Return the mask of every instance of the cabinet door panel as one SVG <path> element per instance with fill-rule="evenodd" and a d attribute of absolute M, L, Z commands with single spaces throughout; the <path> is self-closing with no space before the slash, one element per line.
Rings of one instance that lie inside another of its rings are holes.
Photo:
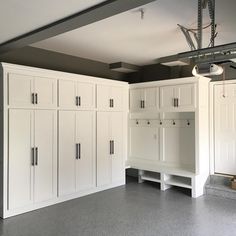
<path fill-rule="evenodd" d="M 188 108 L 190 109 L 195 107 L 195 85 L 193 84 L 183 84 L 185 85 L 180 85 L 176 87 L 176 99 L 177 97 L 179 101 L 178 103 L 178 107 L 181 108 Z"/>
<path fill-rule="evenodd" d="M 109 125 L 110 127 L 110 113 L 108 112 L 98 112 L 97 115 L 97 186 L 101 186 L 105 185 L 110 184 L 112 180 L 111 171 L 111 165 L 110 144 L 111 137 L 110 132 Z"/>
<path fill-rule="evenodd" d="M 159 89 L 157 88 L 146 88 L 145 91 L 145 99 L 144 97 L 145 104 L 145 108 L 146 110 L 150 110 L 157 109 L 159 105 L 158 102 L 159 104 Z"/>
<path fill-rule="evenodd" d="M 160 108 L 165 109 L 173 109 L 174 107 L 174 100 L 175 96 L 174 98 L 175 92 L 175 86 L 164 86 L 160 88 Z"/>
<path fill-rule="evenodd" d="M 59 194 L 60 196 L 73 193 L 76 192 L 76 113 L 72 111 L 60 111 L 59 114 L 59 170 Z"/>
<path fill-rule="evenodd" d="M 109 104 L 110 94 L 110 88 L 109 86 L 101 85 L 97 85 L 97 107 L 100 111 L 101 110 L 105 111 L 110 109 L 109 105 L 110 103 Z"/>
<path fill-rule="evenodd" d="M 28 110 L 9 110 L 9 174 L 9 187 L 9 194 L 8 205 L 9 209 L 14 209 L 32 204 L 33 202 L 33 187 L 32 183 L 33 175 L 32 156 L 33 138 L 33 115 L 32 111 Z"/>
<path fill-rule="evenodd" d="M 46 78 L 36 77 L 35 80 L 35 94 L 36 92 L 38 97 L 37 100 L 37 107 L 43 107 L 47 108 L 56 107 L 57 105 L 57 80 L 55 79 Z"/>
<path fill-rule="evenodd" d="M 35 166 L 34 192 L 34 196 L 35 202 L 39 202 L 51 199 L 56 196 L 56 183 L 57 185 L 56 178 L 57 174 L 56 171 L 57 167 L 56 166 L 56 138 L 57 136 L 56 131 L 57 127 L 56 120 L 56 112 L 48 110 L 35 110 L 35 147 L 38 148 L 38 153 L 35 155 L 38 156 Z"/>
<path fill-rule="evenodd" d="M 59 80 L 59 104 L 60 108 L 76 108 L 77 110 L 76 101 L 76 82 L 69 80 Z"/>
<path fill-rule="evenodd" d="M 95 127 L 94 112 L 86 111 L 82 111 L 80 112 L 76 112 L 76 143 L 80 143 L 80 158 L 77 160 L 76 164 L 77 168 L 76 173 L 76 181 L 77 191 L 85 190 L 90 188 L 95 187 L 95 165 L 94 146 L 95 148 L 94 141 Z"/>
<path fill-rule="evenodd" d="M 130 110 L 135 111 L 141 109 L 141 103 L 143 90 L 141 89 L 131 89 L 130 92 Z"/>
<path fill-rule="evenodd" d="M 113 142 L 114 140 L 114 145 L 113 150 L 114 154 L 111 155 L 112 163 L 112 182 L 115 183 L 124 180 L 125 174 L 124 151 L 123 153 L 123 114 L 120 112 L 113 112 L 110 117 L 111 121 L 110 120 L 111 128 L 111 135 Z"/>
<path fill-rule="evenodd" d="M 8 79 L 8 93 L 9 91 L 8 98 L 9 102 L 8 100 L 10 106 L 21 107 L 31 107 L 33 106 L 32 101 L 32 94 L 34 90 L 34 79 L 32 76 L 17 74 L 9 74 Z"/>
<path fill-rule="evenodd" d="M 120 87 L 111 87 L 111 94 L 110 96 L 112 100 L 113 98 L 113 108 L 112 106 L 111 110 L 119 111 L 122 111 L 124 106 L 123 100 L 124 96 L 124 89 Z"/>
<path fill-rule="evenodd" d="M 94 84 L 86 83 L 77 83 L 77 96 L 81 97 L 80 98 L 80 104 L 79 108 L 84 109 L 93 109 L 95 106 L 95 86 Z"/>

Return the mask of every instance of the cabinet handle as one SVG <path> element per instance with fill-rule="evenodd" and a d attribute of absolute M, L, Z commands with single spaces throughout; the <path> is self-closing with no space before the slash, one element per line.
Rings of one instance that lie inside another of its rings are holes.
<path fill-rule="evenodd" d="M 110 99 L 112 100 L 112 107 L 114 107 L 114 99 Z"/>
<path fill-rule="evenodd" d="M 35 150 L 35 164 L 37 167 L 38 163 L 38 147 L 36 147 Z"/>
<path fill-rule="evenodd" d="M 174 98 L 174 107 L 176 107 L 176 98 Z"/>
<path fill-rule="evenodd" d="M 143 108 L 145 108 L 145 100 L 143 100 Z"/>
<path fill-rule="evenodd" d="M 112 140 L 112 154 L 116 153 L 115 152 L 114 147 L 114 140 Z"/>
<path fill-rule="evenodd" d="M 79 105 L 78 96 L 76 96 L 76 106 L 78 106 Z"/>
<path fill-rule="evenodd" d="M 109 107 L 112 108 L 114 107 L 114 100 L 113 99 L 109 99 Z"/>
<path fill-rule="evenodd" d="M 143 108 L 142 105 L 143 104 L 141 99 L 140 104 L 140 108 Z"/>
<path fill-rule="evenodd" d="M 78 106 L 81 106 L 81 97 L 79 95 L 78 100 Z"/>
<path fill-rule="evenodd" d="M 111 103 L 111 99 L 109 99 L 109 107 L 111 108 L 112 107 Z"/>
<path fill-rule="evenodd" d="M 36 92 L 35 97 L 35 104 L 38 104 L 38 94 Z"/>
<path fill-rule="evenodd" d="M 35 95 L 36 94 L 32 93 L 32 104 L 36 103 L 35 102 Z"/>
<path fill-rule="evenodd" d="M 34 148 L 31 148 L 31 159 L 32 157 L 31 161 L 31 165 L 34 166 L 34 158 L 35 160 L 34 155 L 35 151 L 34 153 Z"/>
<path fill-rule="evenodd" d="M 76 160 L 80 159 L 79 158 L 78 152 L 79 146 L 78 148 L 78 143 L 76 143 Z"/>
<path fill-rule="evenodd" d="M 112 153 L 112 140 L 110 140 L 110 156 Z"/>
<path fill-rule="evenodd" d="M 176 106 L 179 107 L 179 100 L 180 99 L 176 98 Z"/>
<path fill-rule="evenodd" d="M 79 142 L 78 147 L 78 159 L 81 159 L 81 144 Z"/>

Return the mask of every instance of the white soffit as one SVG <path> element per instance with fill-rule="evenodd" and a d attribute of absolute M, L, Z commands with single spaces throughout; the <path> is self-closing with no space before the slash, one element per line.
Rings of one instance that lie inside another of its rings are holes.
<path fill-rule="evenodd" d="M 119 61 L 125 62 L 137 65 L 142 65 L 155 63 L 155 59 L 165 56 L 171 55 L 189 50 L 186 40 L 177 25 L 178 23 L 187 27 L 196 27 L 197 23 L 197 0 L 158 0 L 154 2 L 143 6 L 145 19 L 141 20 L 139 8 L 123 13 L 57 36 L 34 44 L 32 46 L 76 56 L 109 63 L 113 63 Z M 236 38 L 235 24 L 236 20 L 236 13 L 235 15 L 236 4 L 236 0 L 216 0 L 216 23 L 218 23 L 218 36 L 216 40 L 216 44 L 221 44 L 234 42 Z M 204 46 L 208 45 L 210 34 L 210 28 L 204 34 Z M 209 17 L 206 10 L 205 15 L 204 25 L 209 24 Z"/>
<path fill-rule="evenodd" d="M 1 31 L 0 36 L 0 43 L 3 43 L 14 38 L 44 26 L 71 15 L 106 1 L 102 0 L 44 0 L 2 0 L 0 3 L 0 27 Z"/>

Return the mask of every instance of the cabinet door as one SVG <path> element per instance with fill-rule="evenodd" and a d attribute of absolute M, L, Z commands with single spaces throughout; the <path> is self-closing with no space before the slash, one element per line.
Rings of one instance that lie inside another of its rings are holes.
<path fill-rule="evenodd" d="M 59 149 L 58 147 L 59 153 L 59 194 L 60 196 L 70 194 L 76 192 L 76 113 L 73 111 L 60 111 L 59 114 Z"/>
<path fill-rule="evenodd" d="M 8 76 L 8 101 L 10 106 L 19 107 L 31 107 L 33 106 L 32 99 L 32 94 L 34 91 L 34 78 L 31 76 L 18 74 L 14 74 L 10 73 Z"/>
<path fill-rule="evenodd" d="M 173 109 L 174 107 L 175 90 L 175 86 L 164 86 L 160 88 L 160 108 L 165 109 Z"/>
<path fill-rule="evenodd" d="M 111 139 L 110 130 L 110 113 L 108 112 L 98 112 L 97 115 L 97 186 L 101 186 L 105 185 L 110 184 L 112 180 L 111 171 L 112 166 L 111 166 L 110 143 Z"/>
<path fill-rule="evenodd" d="M 80 100 L 79 103 L 78 108 L 83 109 L 93 109 L 95 106 L 95 85 L 90 83 L 83 83 L 79 82 L 78 84 L 77 82 L 77 96 L 78 96 Z"/>
<path fill-rule="evenodd" d="M 110 110 L 110 100 L 109 102 L 110 96 L 110 86 L 101 85 L 97 85 L 97 106 L 98 110 L 105 111 Z"/>
<path fill-rule="evenodd" d="M 95 142 L 94 136 L 95 132 L 95 127 L 94 112 L 90 111 L 80 111 L 76 113 L 76 142 L 78 145 L 78 158 L 76 164 L 77 167 L 76 172 L 76 187 L 78 191 L 86 190 L 96 186 L 95 185 Z"/>
<path fill-rule="evenodd" d="M 124 106 L 123 100 L 124 96 L 124 89 L 121 87 L 111 87 L 111 90 L 110 99 L 113 99 L 112 106 L 110 109 L 116 111 L 122 111 Z"/>
<path fill-rule="evenodd" d="M 35 202 L 39 202 L 51 199 L 56 197 L 56 188 L 57 184 L 56 180 L 57 178 L 57 174 L 56 169 L 57 171 L 56 159 L 57 155 L 56 150 L 56 144 L 57 140 L 56 139 L 57 135 L 56 131 L 57 127 L 56 120 L 56 112 L 49 110 L 37 110 L 34 112 L 35 116 L 35 148 L 37 148 L 35 155 L 35 165 L 34 194 L 34 198 Z"/>
<path fill-rule="evenodd" d="M 76 82 L 71 80 L 59 80 L 59 96 L 58 94 L 59 100 L 59 107 L 62 108 L 68 108 L 77 109 L 76 102 L 77 91 L 76 90 Z"/>
<path fill-rule="evenodd" d="M 130 110 L 134 111 L 141 110 L 141 102 L 143 95 L 143 89 L 131 89 L 130 92 Z"/>
<path fill-rule="evenodd" d="M 184 84 L 176 87 L 175 94 L 176 92 L 175 97 L 178 98 L 178 108 L 181 109 L 194 109 L 195 107 L 195 84 Z"/>
<path fill-rule="evenodd" d="M 56 107 L 57 105 L 57 80 L 48 78 L 35 77 L 35 92 L 37 95 L 37 99 L 36 97 L 37 103 L 37 107 L 42 107 L 47 108 Z"/>
<path fill-rule="evenodd" d="M 110 114 L 111 134 L 111 138 L 113 142 L 113 152 L 111 156 L 112 162 L 112 183 L 116 183 L 125 179 L 125 165 L 124 161 L 123 142 L 123 113 L 119 112 L 113 112 Z"/>
<path fill-rule="evenodd" d="M 9 156 L 9 169 L 8 184 L 9 182 L 8 190 L 9 188 L 8 203 L 9 209 L 14 209 L 22 207 L 29 205 L 33 203 L 33 187 L 32 183 L 33 175 L 32 156 L 33 138 L 33 116 L 32 111 L 28 110 L 9 110 L 9 150 L 8 148 Z"/>
<path fill-rule="evenodd" d="M 154 110 L 158 108 L 159 104 L 159 89 L 155 87 L 153 88 L 146 88 L 144 91 L 144 109 L 149 110 Z"/>

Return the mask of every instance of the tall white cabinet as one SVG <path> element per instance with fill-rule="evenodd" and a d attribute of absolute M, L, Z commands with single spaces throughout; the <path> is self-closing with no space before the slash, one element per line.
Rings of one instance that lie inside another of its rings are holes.
<path fill-rule="evenodd" d="M 59 195 L 61 196 L 93 188 L 95 187 L 95 167 L 96 163 L 95 156 L 95 113 L 92 111 L 59 111 L 59 160 Z"/>
<path fill-rule="evenodd" d="M 5 218 L 22 213 L 110 188 L 125 184 L 125 163 L 127 152 L 126 141 L 128 101 L 128 84 L 123 82 L 35 68 L 2 63 L 0 69 L 0 87 L 2 96 L 0 100 L 0 128 L 1 132 L 0 147 L 1 156 L 0 167 L 1 171 L 0 180 L 0 217 Z"/>
<path fill-rule="evenodd" d="M 97 117 L 97 185 L 102 186 L 114 183 L 124 182 L 124 176 L 125 166 L 123 148 L 123 122 L 124 118 L 122 112 L 98 112 Z"/>

